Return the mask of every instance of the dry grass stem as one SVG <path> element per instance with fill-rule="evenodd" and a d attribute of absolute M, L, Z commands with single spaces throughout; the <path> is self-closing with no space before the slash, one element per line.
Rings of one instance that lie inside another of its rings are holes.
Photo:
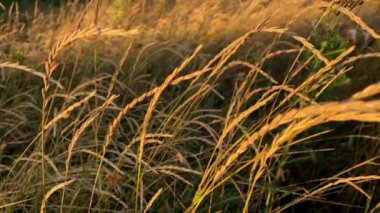
<path fill-rule="evenodd" d="M 148 211 L 152 206 L 157 199 L 161 194 L 163 190 L 163 188 L 160 188 L 154 195 L 147 204 L 144 210 L 144 213 L 148 212 Z"/>
<path fill-rule="evenodd" d="M 67 186 L 68 185 L 72 184 L 75 180 L 75 179 L 61 183 L 57 185 L 56 185 L 49 190 L 44 197 L 44 198 L 41 205 L 40 212 L 41 213 L 46 212 L 46 210 L 45 210 L 47 202 L 49 198 L 52 194 L 58 190 L 59 190 Z"/>

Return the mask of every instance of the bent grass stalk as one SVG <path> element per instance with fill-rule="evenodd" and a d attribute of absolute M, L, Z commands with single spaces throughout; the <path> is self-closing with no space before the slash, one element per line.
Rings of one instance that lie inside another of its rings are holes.
<path fill-rule="evenodd" d="M 42 201 L 41 207 L 40 209 L 40 213 L 44 213 L 45 212 L 45 208 L 48 200 L 51 195 L 56 191 L 61 189 L 67 186 L 68 185 L 72 184 L 75 180 L 76 179 L 73 179 L 69 181 L 66 181 L 57 185 L 53 187 L 43 196 L 45 198 Z"/>
<path fill-rule="evenodd" d="M 65 178 L 64 180 L 66 181 L 68 176 L 70 164 L 71 157 L 75 146 L 80 136 L 89 125 L 94 122 L 94 121 L 98 116 L 99 114 L 104 112 L 105 108 L 111 104 L 117 97 L 118 96 L 112 95 L 101 105 L 101 106 L 94 110 L 94 112 L 79 128 L 74 134 L 69 145 L 68 150 L 68 155 L 65 164 Z M 61 202 L 61 211 L 62 213 L 62 208 L 64 201 L 65 193 L 65 189 L 64 187 Z"/>
<path fill-rule="evenodd" d="M 45 75 L 43 76 L 44 86 L 41 92 L 42 99 L 41 114 L 41 130 L 40 135 L 41 159 L 41 173 L 42 187 L 41 185 L 42 197 L 45 193 L 45 162 L 44 158 L 45 152 L 46 133 L 47 117 L 47 110 L 49 102 L 48 103 L 49 94 L 50 82 L 49 80 L 55 70 L 58 66 L 56 59 L 61 50 L 72 43 L 80 39 L 87 39 L 96 36 L 121 36 L 126 37 L 136 35 L 139 31 L 135 29 L 129 31 L 109 29 L 89 28 L 90 29 L 79 30 L 65 36 L 58 40 L 50 51 L 47 61 L 45 63 Z"/>
<path fill-rule="evenodd" d="M 138 174 L 137 181 L 137 186 L 141 187 L 140 186 L 141 176 L 141 168 L 143 145 L 145 142 L 145 137 L 147 133 L 147 128 L 155 106 L 161 94 L 166 87 L 172 82 L 176 75 L 186 67 L 200 51 L 202 46 L 199 46 L 189 58 L 185 59 L 181 66 L 174 70 L 171 75 L 170 74 L 161 86 L 156 88 L 151 92 L 154 96 L 148 109 L 142 126 L 143 126 L 141 134 L 141 138 L 139 151 L 137 163 L 137 171 L 138 169 L 137 176 Z M 147 94 L 140 96 L 140 98 L 134 100 L 124 108 L 124 109 L 113 122 L 109 129 L 106 139 L 105 143 L 103 146 L 103 159 L 105 155 L 107 147 L 111 141 L 112 136 L 112 132 L 114 132 L 114 125 L 116 129 L 116 127 L 128 110 L 132 107 L 146 98 L 149 95 Z M 92 203 L 97 181 L 99 176 L 102 164 L 102 160 L 101 160 L 98 167 L 91 195 L 90 201 L 89 208 L 91 208 Z M 139 187 L 136 190 L 136 210 L 138 209 L 138 205 L 137 205 L 139 197 Z M 126 110 L 125 114 L 122 112 Z"/>
<path fill-rule="evenodd" d="M 149 123 L 153 114 L 153 112 L 158 101 L 163 91 L 169 86 L 171 81 L 175 78 L 177 74 L 181 72 L 194 58 L 201 50 L 202 46 L 198 46 L 194 52 L 189 58 L 185 59 L 181 65 L 176 69 L 165 79 L 164 83 L 160 86 L 155 94 L 152 99 L 149 105 L 142 125 L 140 145 L 139 148 L 137 166 L 137 182 L 136 187 L 137 191 L 136 196 L 136 204 L 138 203 L 138 199 L 140 199 L 140 207 L 142 211 L 143 207 L 143 199 L 142 197 L 140 198 L 139 195 L 143 195 L 141 194 L 143 193 L 138 191 L 144 187 L 140 186 L 143 177 L 143 173 L 141 170 L 141 163 L 144 150 L 144 146 L 146 138 L 146 135 L 148 131 Z M 135 208 L 137 211 L 137 204 Z"/>
<path fill-rule="evenodd" d="M 278 115 L 269 123 L 260 128 L 260 130 L 255 132 L 244 141 L 231 146 L 221 157 L 221 161 L 226 161 L 219 166 L 217 162 L 211 165 L 210 169 L 215 168 L 213 177 L 209 177 L 202 187 L 198 188 L 191 206 L 187 211 L 194 212 L 206 196 L 211 193 L 214 188 L 215 184 L 221 184 L 220 178 L 225 174 L 228 169 L 238 157 L 245 153 L 250 145 L 269 132 L 281 126 L 298 120 L 303 119 L 299 122 L 292 124 L 284 131 L 283 136 L 273 141 L 271 147 L 262 151 L 262 155 L 257 156 L 265 156 L 263 163 L 264 162 L 276 153 L 281 144 L 287 141 L 289 137 L 293 137 L 299 133 L 313 126 L 332 121 L 340 121 L 354 120 L 366 122 L 380 122 L 380 101 L 369 101 L 365 102 L 361 101 L 350 101 L 346 102 L 329 103 L 322 105 L 310 106 L 300 110 L 296 109 L 291 110 L 287 113 Z M 258 179 L 258 175 L 255 179 Z"/>

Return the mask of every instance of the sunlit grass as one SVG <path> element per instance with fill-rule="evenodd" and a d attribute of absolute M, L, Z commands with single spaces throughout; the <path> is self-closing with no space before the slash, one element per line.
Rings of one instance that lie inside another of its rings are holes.
<path fill-rule="evenodd" d="M 107 1 L 83 3 L 69 3 L 48 9 L 43 1 L 39 3 L 40 8 L 21 10 L 17 4 L 5 5 L 6 14 L 1 22 L 0 101 L 0 206 L 4 211 L 89 212 L 270 212 L 299 211 L 306 208 L 313 212 L 323 209 L 356 209 L 361 212 L 377 212 L 379 208 L 379 158 L 380 86 L 377 79 L 373 82 L 357 79 L 351 73 L 366 67 L 367 71 L 363 75 L 371 75 L 371 66 L 358 66 L 359 61 L 373 61 L 375 68 L 380 55 L 376 46 L 358 46 L 346 39 L 338 24 L 349 22 L 376 40 L 380 38 L 379 32 L 353 11 L 338 5 L 322 2 L 306 5 L 291 1 L 286 4 L 280 1 L 266 5 L 260 2 L 206 1 L 178 1 L 149 2 Z M 358 90 L 349 89 L 354 83 L 364 85 Z M 292 13 L 287 12 L 286 6 L 294 6 Z"/>

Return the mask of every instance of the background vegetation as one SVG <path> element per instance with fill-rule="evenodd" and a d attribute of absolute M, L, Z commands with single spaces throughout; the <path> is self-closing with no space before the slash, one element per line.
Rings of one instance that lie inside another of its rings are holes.
<path fill-rule="evenodd" d="M 1 1 L 0 42 L 0 211 L 11 212 L 254 212 L 380 212 L 380 148 L 379 141 L 380 103 L 379 47 L 380 2 L 369 0 L 352 10 L 323 1 L 277 0 L 270 1 L 196 0 L 150 0 L 34 1 Z"/>

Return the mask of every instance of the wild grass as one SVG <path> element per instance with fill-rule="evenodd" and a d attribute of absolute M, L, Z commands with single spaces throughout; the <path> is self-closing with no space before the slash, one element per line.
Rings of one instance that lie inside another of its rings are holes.
<path fill-rule="evenodd" d="M 350 22 L 379 41 L 380 33 L 355 10 L 361 7 L 376 7 L 376 3 L 367 2 L 351 10 L 339 5 L 322 1 L 306 6 L 293 2 L 280 1 L 264 5 L 259 1 L 240 2 L 211 0 L 206 2 L 162 1 L 155 3 L 148 1 L 135 2 L 111 1 L 68 2 L 56 8 L 43 9 L 44 2 L 33 1 L 33 17 L 29 16 L 30 11 L 20 11 L 18 3 L 0 5 L 8 12 L 2 21 L 2 33 L 16 33 L 17 38 L 10 38 L 0 45 L 0 209 L 5 211 L 76 212 L 283 212 L 293 211 L 313 212 L 326 210 L 340 212 L 378 212 L 380 205 L 379 133 L 380 113 L 380 79 L 367 80 L 354 79 L 355 73 L 365 76 L 377 71 L 380 53 L 378 47 L 367 48 L 365 52 L 356 51 L 357 47 L 345 40 L 338 29 L 332 29 L 333 39 L 314 32 L 323 31 L 330 22 Z M 303 31 L 303 22 L 310 22 L 316 18 L 316 24 Z M 284 12 L 284 6 L 295 6 L 295 13 Z M 365 85 L 356 90 L 350 89 L 354 84 Z M 26 42 L 22 37 L 23 33 L 29 37 Z M 37 34 L 44 40 L 36 41 Z"/>

